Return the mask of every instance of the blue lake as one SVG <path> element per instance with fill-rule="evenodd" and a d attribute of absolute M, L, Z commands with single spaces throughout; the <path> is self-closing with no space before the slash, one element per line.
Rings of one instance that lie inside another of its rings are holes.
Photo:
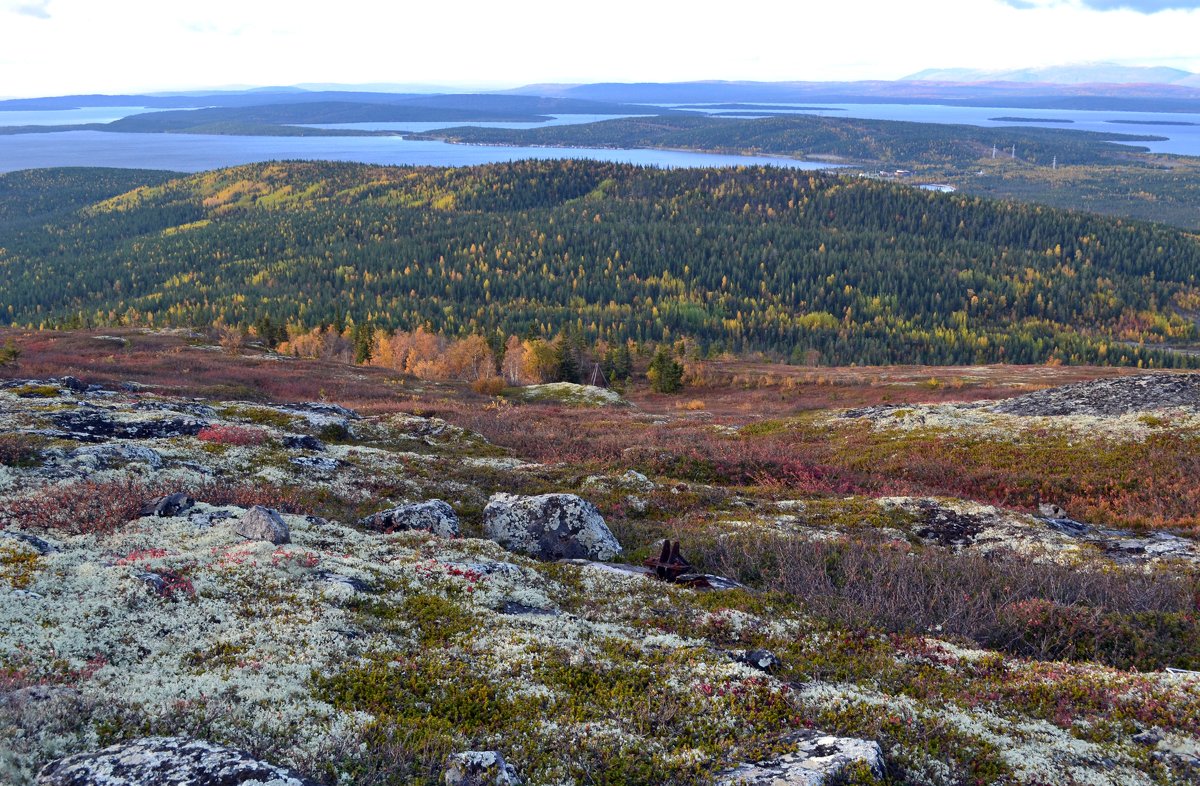
<path fill-rule="evenodd" d="M 668 167 L 712 167 L 745 164 L 770 164 L 801 169 L 831 168 L 828 164 L 773 157 L 757 157 L 651 150 L 449 145 L 438 141 L 405 140 L 400 137 L 253 137 L 170 134 L 134 134 L 76 131 L 0 136 L 0 171 L 57 166 L 107 166 L 196 171 L 267 160 L 298 159 L 324 159 L 402 165 L 461 166 L 534 158 L 584 158 Z M 1023 125 L 1168 137 L 1167 141 L 1140 143 L 1155 152 L 1200 156 L 1200 114 L 1003 108 L 894 104 L 820 104 L 830 109 L 801 109 L 799 104 L 756 104 L 755 115 L 786 113 L 972 125 L 1003 128 Z M 57 125 L 109 121 L 148 110 L 136 107 L 102 107 L 67 110 L 0 112 L 0 125 Z M 544 123 L 484 122 L 406 122 L 337 124 L 318 127 L 421 132 L 458 125 L 522 128 L 593 122 L 621 117 L 617 115 L 559 115 Z M 1041 118 L 1072 122 L 996 122 L 995 117 Z M 1141 125 L 1127 121 L 1192 123 L 1196 125 Z M 737 110 L 710 109 L 714 116 Z"/>
<path fill-rule="evenodd" d="M 61 132 L 0 136 L 0 172 L 32 168 L 70 166 L 97 166 L 160 169 L 191 172 L 262 161 L 298 159 L 350 161 L 390 165 L 465 166 L 525 159 L 592 159 L 664 167 L 713 167 L 762 164 L 802 169 L 830 169 L 828 164 L 777 157 L 722 155 L 663 150 L 518 147 L 459 145 L 427 140 L 407 140 L 398 136 L 374 137 L 297 137 L 223 136 L 180 134 L 137 134 L 88 131 Z"/>

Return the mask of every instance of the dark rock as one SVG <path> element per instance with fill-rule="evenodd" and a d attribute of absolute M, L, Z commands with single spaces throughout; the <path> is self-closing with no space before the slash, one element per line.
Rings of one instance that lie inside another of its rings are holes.
<path fill-rule="evenodd" d="M 514 767 L 506 762 L 498 751 L 470 751 L 451 755 L 446 764 L 443 779 L 445 786 L 517 786 L 522 783 Z"/>
<path fill-rule="evenodd" d="M 922 526 L 916 530 L 916 535 L 924 540 L 935 542 L 943 546 L 965 546 L 974 543 L 975 539 L 985 528 L 985 523 L 975 516 L 958 512 L 938 504 L 932 500 L 919 500 L 915 503 L 924 522 Z"/>
<path fill-rule="evenodd" d="M 299 403 L 288 404 L 280 408 L 352 419 L 360 419 L 361 416 L 354 410 L 336 404 L 321 402 L 303 402 Z"/>
<path fill-rule="evenodd" d="M 289 462 L 293 465 L 304 469 L 308 469 L 326 473 L 336 471 L 341 464 L 338 460 L 330 458 L 311 456 L 290 457 Z"/>
<path fill-rule="evenodd" d="M 103 411 L 81 408 L 75 410 L 58 413 L 52 416 L 52 420 L 61 431 L 64 438 L 85 442 L 101 442 L 113 439 L 162 439 L 183 436 L 194 436 L 207 426 L 207 422 L 188 418 L 169 418 L 154 420 L 118 421 Z"/>
<path fill-rule="evenodd" d="M 288 526 L 277 511 L 261 506 L 256 505 L 245 512 L 234 525 L 234 531 L 238 534 L 252 540 L 260 540 L 278 544 L 290 543 L 290 531 Z"/>
<path fill-rule="evenodd" d="M 78 393 L 87 392 L 91 386 L 72 376 L 65 376 L 55 380 L 62 388 Z"/>
<path fill-rule="evenodd" d="M 369 583 L 359 579 L 338 574 L 327 571 L 321 571 L 316 574 L 318 580 L 327 583 L 340 585 L 348 587 L 354 591 L 360 593 L 370 593 L 375 591 L 375 588 Z"/>
<path fill-rule="evenodd" d="M 513 601 L 506 601 L 499 610 L 502 614 L 514 616 L 556 616 L 560 613 L 555 610 L 531 606 Z"/>
<path fill-rule="evenodd" d="M 192 508 L 195 504 L 195 500 L 181 491 L 158 498 L 144 505 L 139 512 L 139 516 L 174 517 L 179 516 Z"/>
<path fill-rule="evenodd" d="M 820 786 L 831 782 L 851 767 L 865 765 L 876 778 L 885 776 L 885 765 L 880 747 L 876 742 L 861 739 L 829 736 L 815 731 L 802 731 L 789 736 L 787 743 L 792 750 L 774 759 L 740 765 L 717 775 L 716 786 Z"/>
<path fill-rule="evenodd" d="M 324 444 L 316 437 L 309 435 L 304 435 L 291 434 L 283 436 L 283 443 L 285 448 L 296 450 L 307 450 L 317 452 L 322 452 L 325 448 Z"/>
<path fill-rule="evenodd" d="M 686 573 L 679 576 L 675 579 L 675 583 L 695 589 L 709 590 L 748 589 L 746 585 L 729 578 L 713 574 Z"/>
<path fill-rule="evenodd" d="M 1045 518 L 1046 523 L 1053 529 L 1064 534 L 1074 537 L 1083 537 L 1092 531 L 1092 527 L 1086 524 L 1067 518 Z"/>
<path fill-rule="evenodd" d="M 571 494 L 548 494 L 528 497 L 505 494 L 492 495 L 484 511 L 484 529 L 486 536 L 510 550 L 525 553 L 545 559 L 574 559 L 609 560 L 621 554 L 622 548 L 593 504 Z"/>
<path fill-rule="evenodd" d="M 158 595 L 169 598 L 173 597 L 178 593 L 193 594 L 191 582 L 176 572 L 172 571 L 153 572 L 149 571 L 139 571 L 134 574 L 135 578 L 143 583 Z"/>
<path fill-rule="evenodd" d="M 187 414 L 199 419 L 212 420 L 217 418 L 216 410 L 205 404 L 178 400 L 164 401 L 142 400 L 133 403 L 131 408 L 135 411 L 148 411 L 167 412 L 175 414 Z"/>
<path fill-rule="evenodd" d="M 757 649 L 743 652 L 737 655 L 734 660 L 737 662 L 765 672 L 771 672 L 779 668 L 782 664 L 776 655 L 772 652 L 768 650 Z"/>
<path fill-rule="evenodd" d="M 994 411 L 1018 416 L 1048 416 L 1081 415 L 1116 416 L 1137 412 L 1174 408 L 1200 409 L 1200 374 L 1151 373 L 1083 382 L 1035 392 L 1000 402 L 991 407 Z"/>
<path fill-rule="evenodd" d="M 275 786 L 316 786 L 313 782 L 290 770 L 255 759 L 245 752 L 203 741 L 180 737 L 150 737 L 114 745 L 99 751 L 70 756 L 47 765 L 38 776 L 37 786 L 231 786 L 271 784 Z"/>
<path fill-rule="evenodd" d="M 206 529 L 211 527 L 220 522 L 233 517 L 233 513 L 227 510 L 216 510 L 207 512 L 193 512 L 189 517 L 189 523 L 198 528 Z"/>
<path fill-rule="evenodd" d="M 389 532 L 415 530 L 427 531 L 442 537 L 458 537 L 460 530 L 459 519 L 449 504 L 440 499 L 433 499 L 424 502 L 409 504 L 378 512 L 360 520 L 359 524 L 368 529 L 380 532 Z"/>
<path fill-rule="evenodd" d="M 58 547 L 45 540 L 30 534 L 6 530 L 0 530 L 0 537 L 15 539 L 32 547 L 42 556 L 59 551 Z"/>

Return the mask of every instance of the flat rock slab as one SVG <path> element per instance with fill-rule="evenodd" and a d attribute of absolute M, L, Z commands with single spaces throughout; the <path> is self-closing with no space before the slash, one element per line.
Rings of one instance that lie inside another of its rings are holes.
<path fill-rule="evenodd" d="M 716 781 L 717 786 L 823 786 L 853 767 L 866 767 L 875 777 L 883 777 L 886 769 L 879 743 L 862 739 L 830 736 L 812 730 L 794 734 L 789 740 L 794 746 L 793 751 L 774 759 L 753 763 L 743 764 L 719 774 Z"/>
<path fill-rule="evenodd" d="M 316 786 L 313 782 L 290 770 L 257 760 L 242 751 L 199 740 L 180 737 L 150 737 L 116 745 L 94 752 L 67 757 L 47 765 L 38 776 L 37 786 L 243 786 L 263 786 Z"/>

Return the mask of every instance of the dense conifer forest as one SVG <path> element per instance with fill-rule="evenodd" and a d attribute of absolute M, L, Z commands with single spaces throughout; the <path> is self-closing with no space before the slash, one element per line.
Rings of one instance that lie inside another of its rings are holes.
<path fill-rule="evenodd" d="M 653 342 L 690 337 L 707 353 L 759 351 L 796 362 L 833 364 L 1035 362 L 1193 365 L 1194 357 L 1163 349 L 1197 338 L 1190 314 L 1200 308 L 1200 244 L 1194 236 L 1157 226 L 955 194 L 934 194 L 888 183 L 772 168 L 664 170 L 584 161 L 540 161 L 457 169 L 396 168 L 332 163 L 279 163 L 252 165 L 165 180 L 161 172 L 46 170 L 0 175 L 0 322 L 35 326 L 252 324 L 263 319 L 307 329 L 325 324 L 370 324 L 376 330 L 427 328 L 451 336 L 553 336 L 565 330 L 585 338 Z"/>

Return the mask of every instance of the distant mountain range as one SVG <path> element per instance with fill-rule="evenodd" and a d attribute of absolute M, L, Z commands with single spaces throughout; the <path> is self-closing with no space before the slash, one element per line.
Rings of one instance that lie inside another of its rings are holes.
<path fill-rule="evenodd" d="M 1200 75 L 1176 68 L 1127 66 L 1111 63 L 1085 63 L 1080 64 L 996 71 L 963 68 L 927 69 L 905 77 L 901 81 L 916 81 L 962 83 L 996 82 L 1033 83 L 1049 85 L 1115 84 L 1176 85 L 1190 87 L 1200 87 Z"/>

